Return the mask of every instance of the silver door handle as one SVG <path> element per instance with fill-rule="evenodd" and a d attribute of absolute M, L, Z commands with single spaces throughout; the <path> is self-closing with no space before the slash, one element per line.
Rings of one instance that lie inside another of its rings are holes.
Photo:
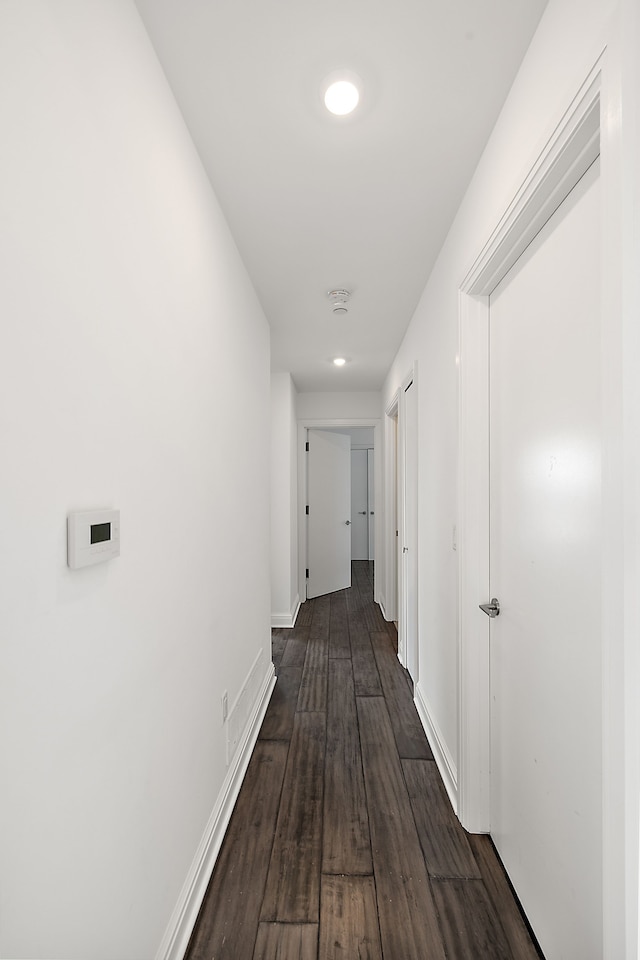
<path fill-rule="evenodd" d="M 346 526 L 347 525 L 351 525 L 351 521 L 350 520 L 346 520 L 348 521 L 345 521 Z"/>
<path fill-rule="evenodd" d="M 359 514 L 362 515 L 366 515 L 366 511 L 359 511 Z"/>
<path fill-rule="evenodd" d="M 403 546 L 403 554 L 407 553 L 409 548 L 405 546 L 404 548 Z"/>
<path fill-rule="evenodd" d="M 484 612 L 491 618 L 499 617 L 500 611 L 500 604 L 497 598 L 493 598 L 489 604 L 480 604 L 479 608 Z"/>

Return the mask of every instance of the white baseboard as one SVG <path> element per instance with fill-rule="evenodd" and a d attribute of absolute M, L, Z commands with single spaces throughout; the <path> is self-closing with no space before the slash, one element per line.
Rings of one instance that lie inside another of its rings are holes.
<path fill-rule="evenodd" d="M 164 936 L 154 960 L 183 960 L 224 836 L 244 778 L 275 683 L 274 665 L 269 662 L 250 720 L 247 724 L 241 741 L 238 745 L 230 767 L 202 838 Z"/>
<path fill-rule="evenodd" d="M 415 704 L 437 765 L 455 813 L 457 814 L 458 806 L 457 768 L 447 748 L 438 726 L 418 683 L 415 692 Z"/>
<path fill-rule="evenodd" d="M 290 612 L 286 613 L 272 613 L 271 618 L 271 624 L 272 628 L 293 628 L 301 605 L 301 601 L 297 595 Z"/>

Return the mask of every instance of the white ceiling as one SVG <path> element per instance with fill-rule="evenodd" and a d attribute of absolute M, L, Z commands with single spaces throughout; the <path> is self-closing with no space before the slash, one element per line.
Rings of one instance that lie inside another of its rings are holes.
<path fill-rule="evenodd" d="M 245 262 L 272 328 L 272 369 L 290 371 L 300 391 L 379 389 L 412 315 L 448 229 L 547 1 L 543 0 L 135 0 Z M 362 78 L 361 104 L 350 118 L 333 118 L 322 105 L 320 87 L 326 75 L 345 67 Z M 353 292 L 348 315 L 340 319 L 332 315 L 327 291 L 342 286 Z M 351 361 L 339 370 L 328 361 L 339 354 Z"/>

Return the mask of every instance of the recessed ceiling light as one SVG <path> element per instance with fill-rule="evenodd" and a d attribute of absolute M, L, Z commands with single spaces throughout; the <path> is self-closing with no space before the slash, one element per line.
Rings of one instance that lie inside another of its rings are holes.
<path fill-rule="evenodd" d="M 328 110 L 335 115 L 342 116 L 346 115 L 352 112 L 358 104 L 359 98 L 359 92 L 355 85 L 349 81 L 345 80 L 335 82 L 329 86 L 325 93 L 324 101 Z"/>
<path fill-rule="evenodd" d="M 346 359 L 341 357 L 337 357 L 333 359 L 334 366 L 335 365 L 339 367 L 344 366 L 346 363 Z"/>

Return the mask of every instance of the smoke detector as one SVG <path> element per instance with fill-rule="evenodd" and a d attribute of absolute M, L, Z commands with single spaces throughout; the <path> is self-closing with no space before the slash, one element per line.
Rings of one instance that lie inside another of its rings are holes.
<path fill-rule="evenodd" d="M 332 312 L 337 315 L 342 315 L 348 313 L 348 302 L 351 295 L 349 291 L 344 289 L 337 289 L 328 292 L 328 296 L 331 303 Z"/>

